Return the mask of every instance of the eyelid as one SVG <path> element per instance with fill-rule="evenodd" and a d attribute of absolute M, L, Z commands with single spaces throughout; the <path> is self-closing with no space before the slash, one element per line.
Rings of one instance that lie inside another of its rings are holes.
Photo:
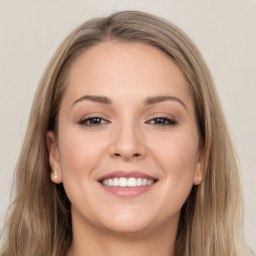
<path fill-rule="evenodd" d="M 78 120 L 78 124 L 81 125 L 90 127 L 103 125 L 111 122 L 105 117 L 106 116 L 101 113 L 90 113 L 88 114 L 87 114 L 83 116 Z M 93 118 L 97 119 L 97 118 L 105 121 L 103 122 L 105 123 L 95 124 L 90 124 L 86 125 L 85 122 L 91 119 L 93 119 Z"/>
<path fill-rule="evenodd" d="M 174 120 L 169 118 L 163 117 L 155 117 L 157 118 L 153 118 L 146 122 L 148 124 L 150 124 L 160 126 L 173 126 L 177 124 L 178 123 Z M 162 120 L 161 119 L 165 121 L 167 121 L 167 123 L 152 123 L 152 121 L 156 120 L 160 121 L 158 120 Z"/>
<path fill-rule="evenodd" d="M 160 126 L 173 126 L 178 124 L 176 118 L 172 115 L 171 115 L 167 113 L 157 112 L 152 114 L 146 119 L 148 120 L 144 123 Z M 153 120 L 157 120 L 155 119 L 165 119 L 170 121 L 170 123 L 166 124 L 155 124 L 149 123 Z"/>
<path fill-rule="evenodd" d="M 175 116 L 168 113 L 162 112 L 155 112 L 151 114 L 147 117 L 147 120 L 157 118 L 168 118 L 174 120 L 176 120 Z"/>
<path fill-rule="evenodd" d="M 168 113 L 156 112 L 151 114 L 150 114 L 145 121 L 146 124 L 150 124 L 156 126 L 172 126 L 177 125 L 177 121 L 175 117 Z M 80 125 L 85 126 L 91 127 L 104 125 L 110 123 L 111 123 L 110 119 L 105 116 L 105 114 L 95 112 L 97 113 L 89 113 L 85 115 L 84 115 L 79 119 L 77 123 Z M 85 123 L 91 119 L 95 119 L 93 118 L 102 120 L 101 121 L 100 123 L 91 124 L 87 124 Z M 155 119 L 164 119 L 168 122 L 166 123 L 152 123 L 153 120 L 157 120 Z"/>

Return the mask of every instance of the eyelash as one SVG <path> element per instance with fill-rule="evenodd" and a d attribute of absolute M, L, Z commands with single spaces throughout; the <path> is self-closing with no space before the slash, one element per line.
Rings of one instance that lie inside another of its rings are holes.
<path fill-rule="evenodd" d="M 96 116 L 91 116 L 93 117 L 89 117 L 80 121 L 79 124 L 85 126 L 89 127 L 93 127 L 109 123 L 109 121 L 108 121 L 103 118 Z M 96 122 L 94 123 L 89 123 L 91 122 Z M 103 124 L 102 122 L 103 120 Z"/>
<path fill-rule="evenodd" d="M 109 123 L 111 123 L 103 118 L 96 116 L 91 116 L 93 117 L 89 117 L 80 121 L 79 124 L 88 127 L 95 127 Z M 149 124 L 163 127 L 168 126 L 172 126 L 177 125 L 177 122 L 173 119 L 172 119 L 165 117 L 155 117 L 157 118 L 153 118 L 148 121 L 144 122 L 147 124 Z M 154 121 L 154 123 L 151 122 Z"/>
<path fill-rule="evenodd" d="M 154 118 L 146 122 L 148 124 L 156 125 L 161 126 L 172 126 L 177 125 L 177 122 L 173 119 L 172 119 L 165 117 L 158 117 Z M 159 123 L 152 123 L 152 121 L 153 121 L 157 122 L 156 121 Z"/>

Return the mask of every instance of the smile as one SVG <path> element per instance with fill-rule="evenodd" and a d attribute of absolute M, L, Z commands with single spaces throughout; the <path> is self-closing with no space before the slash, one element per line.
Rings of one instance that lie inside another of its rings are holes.
<path fill-rule="evenodd" d="M 158 181 L 158 179 L 145 173 L 137 171 L 125 171 L 119 170 L 107 174 L 99 178 L 98 181 L 101 185 L 104 190 L 119 197 L 134 197 L 143 194 L 152 189 L 152 188 Z"/>
<path fill-rule="evenodd" d="M 121 177 L 119 178 L 116 177 L 112 179 L 111 178 L 102 180 L 102 184 L 106 186 L 123 187 L 133 187 L 148 186 L 154 183 L 154 181 L 153 179 L 141 178 L 130 177 L 130 178 Z"/>

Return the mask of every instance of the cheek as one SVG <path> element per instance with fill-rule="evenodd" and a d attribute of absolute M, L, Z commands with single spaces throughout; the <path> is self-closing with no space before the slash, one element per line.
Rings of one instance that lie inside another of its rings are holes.
<path fill-rule="evenodd" d="M 163 172 L 166 187 L 165 192 L 174 194 L 182 200 L 185 200 L 191 189 L 192 188 L 198 155 L 198 147 L 199 141 L 196 130 L 192 132 L 194 130 L 182 131 L 177 132 L 165 137 L 158 139 L 157 148 L 155 147 L 153 155 L 161 168 Z"/>
<path fill-rule="evenodd" d="M 78 191 L 78 188 L 82 189 L 86 189 L 89 185 L 95 175 L 94 172 L 97 168 L 99 164 L 102 157 L 104 144 L 99 142 L 100 138 L 97 139 L 97 136 L 91 136 L 85 135 L 83 131 L 73 128 L 71 129 L 63 129 L 59 137 L 61 138 L 59 142 L 60 154 L 60 160 L 63 183 L 66 191 L 69 197 L 74 197 L 75 199 L 77 193 L 81 194 L 81 191 Z"/>
<path fill-rule="evenodd" d="M 96 159 L 101 157 L 100 152 L 104 145 L 100 137 L 94 136 L 89 135 L 85 133 L 78 128 L 71 128 L 71 129 L 67 127 L 67 129 L 63 129 L 59 137 L 61 138 L 59 142 L 61 165 L 63 171 L 75 173 L 76 172 L 78 173 L 82 171 L 84 173 L 88 169 L 90 164 L 92 165 Z"/>
<path fill-rule="evenodd" d="M 181 130 L 169 135 L 156 137 L 157 143 L 153 140 L 150 148 L 155 148 L 154 152 L 159 160 L 164 166 L 164 169 L 168 172 L 186 172 L 186 169 L 194 169 L 197 160 L 198 148 L 199 141 L 198 136 L 196 132 L 188 131 L 183 131 Z"/>
<path fill-rule="evenodd" d="M 97 136 L 88 136 L 87 133 L 86 137 L 84 132 L 75 128 L 67 129 L 63 128 L 60 132 L 59 137 L 60 160 L 60 164 L 63 182 L 64 187 L 67 195 L 72 205 L 73 209 L 79 209 L 82 201 L 84 205 L 89 205 L 92 199 L 91 191 L 93 191 L 93 187 L 95 176 L 95 172 L 98 168 L 100 163 L 100 159 L 102 158 L 104 144 L 97 140 Z"/>

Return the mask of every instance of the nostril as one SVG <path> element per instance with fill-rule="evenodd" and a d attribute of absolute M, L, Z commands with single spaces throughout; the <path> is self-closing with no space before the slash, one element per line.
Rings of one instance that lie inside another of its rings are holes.
<path fill-rule="evenodd" d="M 140 153 L 128 154 L 114 153 L 113 156 L 116 157 L 128 158 L 126 159 L 131 158 L 137 158 L 141 157 L 141 154 Z"/>

